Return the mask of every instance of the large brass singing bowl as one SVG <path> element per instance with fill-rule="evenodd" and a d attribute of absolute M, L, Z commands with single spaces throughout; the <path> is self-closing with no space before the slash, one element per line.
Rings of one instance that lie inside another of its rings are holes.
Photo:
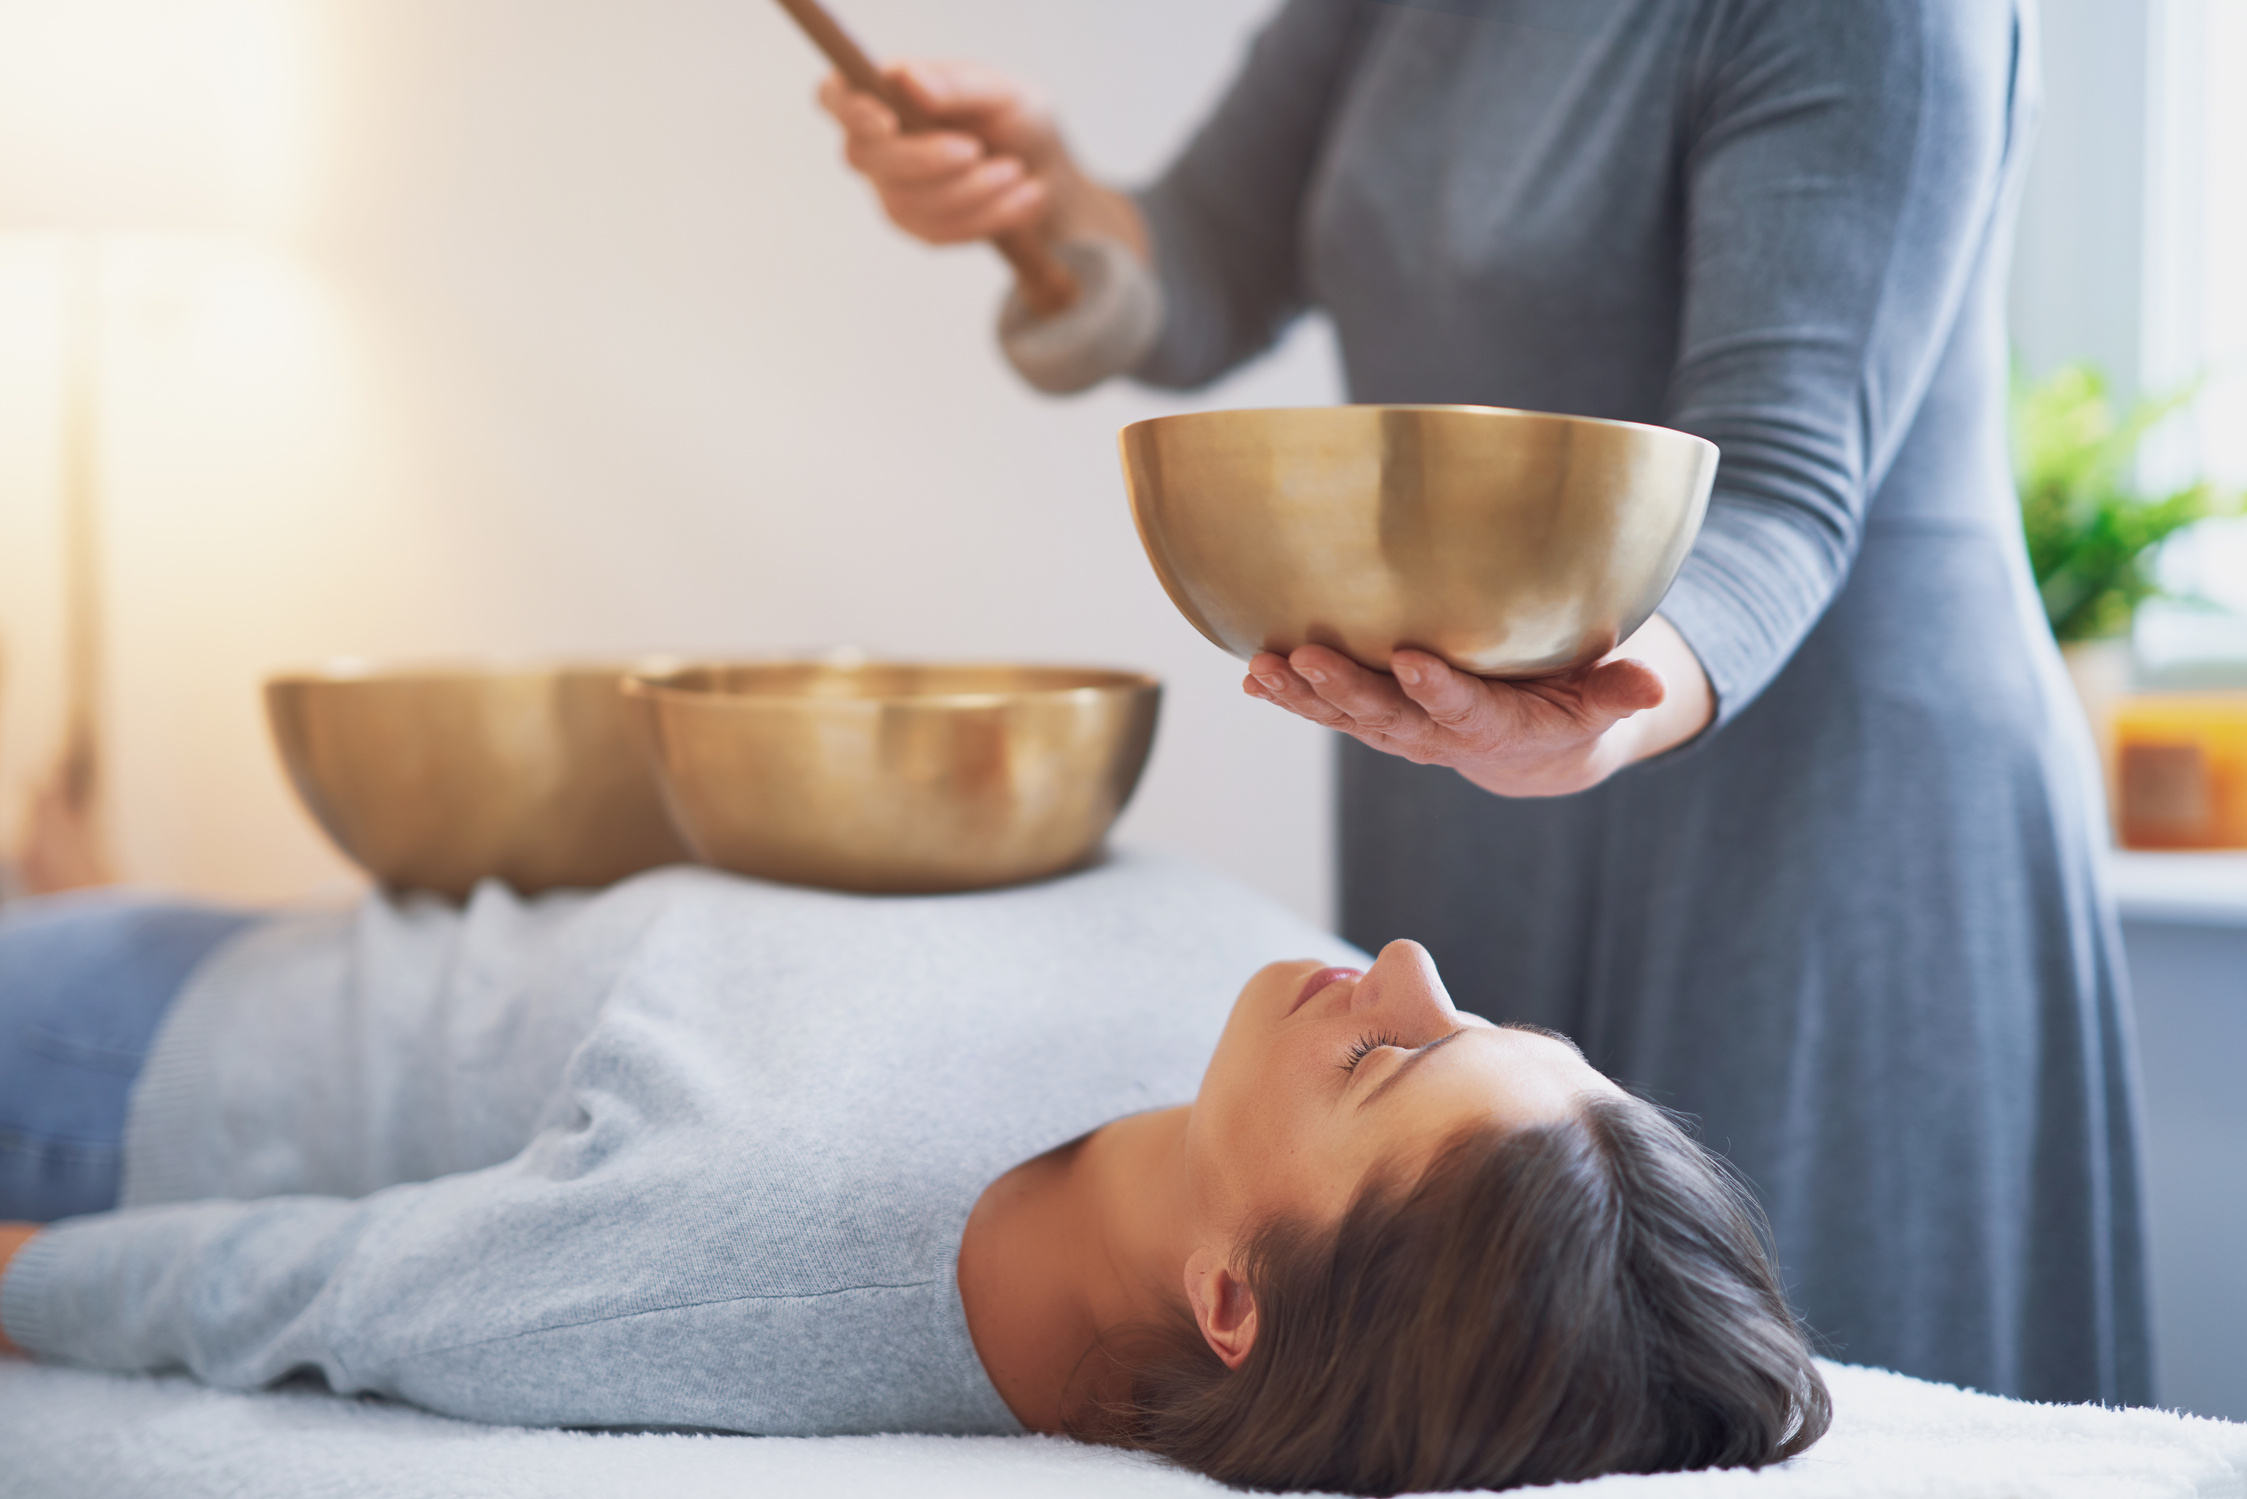
<path fill-rule="evenodd" d="M 385 885 L 463 898 L 482 878 L 495 876 L 524 894 L 557 887 L 595 887 L 687 856 L 664 811 L 636 725 L 619 689 L 626 667 L 613 665 L 523 669 L 463 667 L 328 670 L 277 676 L 264 688 L 269 722 L 288 775 L 310 813 L 345 854 Z"/>
<path fill-rule="evenodd" d="M 1137 673 L 1063 667 L 772 662 L 697 666 L 662 674 L 635 674 L 625 685 L 650 730 L 662 787 L 676 824 L 700 859 L 741 874 L 853 891 L 899 893 L 958 891 L 1010 884 L 1060 873 L 1090 860 L 1133 792 L 1151 748 L 1161 692 L 1157 680 Z"/>
<path fill-rule="evenodd" d="M 1469 406 L 1351 406 L 1196 413 L 1137 422 L 1119 437 L 1132 510 L 1150 561 L 1173 602 L 1207 638 L 1238 657 L 1322 643 L 1380 670 L 1400 647 L 1425 650 L 1479 676 L 1536 676 L 1601 658 L 1654 613 L 1698 532 L 1717 467 L 1716 445 L 1687 433 L 1632 423 Z"/>

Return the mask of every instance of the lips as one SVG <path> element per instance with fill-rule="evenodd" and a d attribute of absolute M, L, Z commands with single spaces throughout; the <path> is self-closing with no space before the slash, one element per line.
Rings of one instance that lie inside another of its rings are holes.
<path fill-rule="evenodd" d="M 1353 967 L 1331 966 L 1318 970 L 1309 976 L 1287 1013 L 1292 1014 L 1317 994 L 1332 984 L 1343 979 L 1361 977 L 1364 971 Z"/>

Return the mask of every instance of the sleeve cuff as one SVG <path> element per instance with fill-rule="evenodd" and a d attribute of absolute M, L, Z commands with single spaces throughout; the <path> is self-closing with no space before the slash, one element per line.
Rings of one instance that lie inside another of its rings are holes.
<path fill-rule="evenodd" d="M 61 1263 L 56 1230 L 50 1224 L 25 1244 L 9 1262 L 4 1279 L 0 1279 L 0 1329 L 17 1349 L 26 1355 L 49 1356 L 58 1346 L 57 1328 L 53 1327 L 51 1284 Z"/>
<path fill-rule="evenodd" d="M 1153 273 L 1124 244 L 1104 237 L 1072 240 L 1055 247 L 1055 255 L 1077 276 L 1080 292 L 1077 302 L 1052 317 L 1038 319 L 1018 290 L 1011 292 L 1001 311 L 998 332 L 1000 346 L 1013 367 L 1036 389 L 1059 395 L 1081 391 L 1135 367 L 1156 344 L 1165 320 L 1164 295 Z"/>

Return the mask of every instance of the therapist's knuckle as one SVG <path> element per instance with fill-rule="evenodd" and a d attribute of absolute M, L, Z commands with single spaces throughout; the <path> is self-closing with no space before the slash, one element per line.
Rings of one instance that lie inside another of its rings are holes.
<path fill-rule="evenodd" d="M 1390 746 L 1393 752 L 1415 764 L 1430 765 L 1447 763 L 1451 757 L 1440 743 L 1428 738 L 1405 738 L 1392 740 Z"/>
<path fill-rule="evenodd" d="M 1413 717 L 1395 703 L 1375 699 L 1354 709 L 1352 715 L 1360 724 L 1371 730 L 1384 734 L 1397 734 L 1407 729 L 1414 722 Z"/>
<path fill-rule="evenodd" d="M 1431 719 L 1448 729 L 1465 730 L 1474 727 L 1483 716 L 1484 704 L 1470 697 L 1443 702 L 1430 706 L 1427 710 Z"/>

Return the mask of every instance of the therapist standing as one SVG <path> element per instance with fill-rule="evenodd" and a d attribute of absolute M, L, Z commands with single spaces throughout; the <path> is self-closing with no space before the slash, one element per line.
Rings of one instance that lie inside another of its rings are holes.
<path fill-rule="evenodd" d="M 1223 102 L 1159 182 L 1130 198 L 1083 176 L 1044 110 L 1012 83 L 967 65 L 910 64 L 893 75 L 949 130 L 906 138 L 883 106 L 831 79 L 822 95 L 896 223 L 935 243 L 1020 227 L 1064 243 L 1102 293 L 1070 320 L 1041 329 L 1012 307 L 1001 330 L 1018 366 L 1050 389 L 1115 375 L 1197 387 L 1263 351 L 1307 307 L 1333 319 L 1354 401 L 1488 404 L 1660 423 L 1711 438 L 1723 453 L 1705 528 L 1657 617 L 1606 663 L 1550 682 L 1485 682 L 1409 652 L 1383 677 L 1317 646 L 1255 659 L 1246 690 L 1340 732 L 1343 933 L 1366 949 L 1409 934 L 1435 951 L 1463 1007 L 1566 1031 L 1597 1065 L 1691 1116 L 1761 1193 L 1793 1298 L 1835 1357 L 2033 1399 L 2141 1403 L 2151 1398 L 2130 1026 L 2115 925 L 2097 867 L 2097 796 L 2090 741 L 2035 602 L 2008 471 L 2003 309 L 2012 213 L 2034 111 L 2034 17 L 2027 0 L 1291 0 L 1267 26 Z"/>

